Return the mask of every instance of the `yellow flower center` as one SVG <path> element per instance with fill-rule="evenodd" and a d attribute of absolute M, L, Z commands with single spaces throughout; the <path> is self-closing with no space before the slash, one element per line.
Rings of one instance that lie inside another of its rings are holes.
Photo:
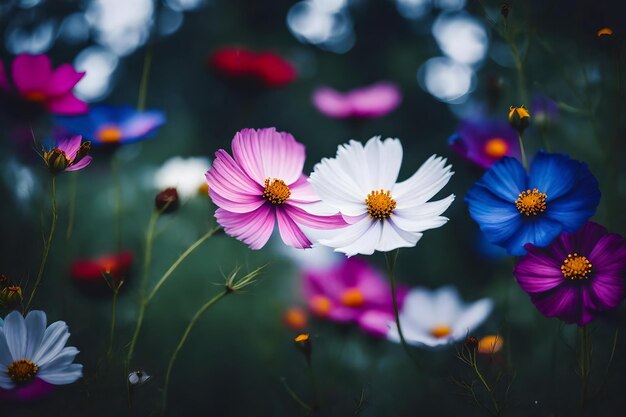
<path fill-rule="evenodd" d="M 449 326 L 445 325 L 440 325 L 433 327 L 431 330 L 431 335 L 436 338 L 443 338 L 448 336 L 452 333 L 452 329 Z"/>
<path fill-rule="evenodd" d="M 294 341 L 298 343 L 305 342 L 309 341 L 310 337 L 310 335 L 306 333 L 304 333 L 297 335 L 294 339 Z"/>
<path fill-rule="evenodd" d="M 365 302 L 365 298 L 361 291 L 357 288 L 348 288 L 343 292 L 341 296 L 341 300 L 342 304 L 348 307 L 357 308 L 363 306 Z"/>
<path fill-rule="evenodd" d="M 47 97 L 43 92 L 37 91 L 33 91 L 25 94 L 24 97 L 27 101 L 29 101 L 37 103 L 41 103 L 45 101 Z"/>
<path fill-rule="evenodd" d="M 590 274 L 592 270 L 592 265 L 586 257 L 575 253 L 573 254 L 568 254 L 567 258 L 563 262 L 561 266 L 561 271 L 565 279 L 576 280 L 588 279 Z"/>
<path fill-rule="evenodd" d="M 374 190 L 370 192 L 365 201 L 367 208 L 367 210 L 371 218 L 382 220 L 389 218 L 396 207 L 396 202 L 391 196 L 389 190 L 385 191 L 382 189 L 378 191 Z"/>
<path fill-rule="evenodd" d="M 18 384 L 21 384 L 29 382 L 34 379 L 39 369 L 39 367 L 31 361 L 26 359 L 21 359 L 11 363 L 7 368 L 7 372 L 12 381 Z"/>
<path fill-rule="evenodd" d="M 208 184 L 205 182 L 200 185 L 197 190 L 199 195 L 204 195 L 204 196 L 208 195 L 209 189 Z"/>
<path fill-rule="evenodd" d="M 490 157 L 494 159 L 498 159 L 502 157 L 507 153 L 508 149 L 508 145 L 506 141 L 501 138 L 497 137 L 491 139 L 485 143 L 484 152 Z"/>
<path fill-rule="evenodd" d="M 115 126 L 109 126 L 101 128 L 97 133 L 96 136 L 99 141 L 107 143 L 118 142 L 122 139 L 123 135 L 121 129 Z"/>
<path fill-rule="evenodd" d="M 332 306 L 332 302 L 327 296 L 317 295 L 312 298 L 310 302 L 310 306 L 314 313 L 320 316 L 324 316 L 328 314 Z"/>
<path fill-rule="evenodd" d="M 516 207 L 520 213 L 529 216 L 533 216 L 542 213 L 546 210 L 546 205 L 545 201 L 547 197 L 546 193 L 542 193 L 535 189 L 531 190 L 529 189 L 520 193 L 516 202 Z"/>
<path fill-rule="evenodd" d="M 277 179 L 270 180 L 268 177 L 265 181 L 265 185 L 263 194 L 263 198 L 267 199 L 270 202 L 275 205 L 281 205 L 288 199 L 291 194 L 290 190 L 283 180 Z"/>

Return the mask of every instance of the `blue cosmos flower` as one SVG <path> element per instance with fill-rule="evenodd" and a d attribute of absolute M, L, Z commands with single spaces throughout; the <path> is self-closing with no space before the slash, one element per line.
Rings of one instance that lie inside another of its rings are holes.
<path fill-rule="evenodd" d="M 490 242 L 503 247 L 512 255 L 519 256 L 526 254 L 524 244 L 530 243 L 536 246 L 545 247 L 562 232 L 576 232 L 595 212 L 601 196 L 597 181 L 590 172 L 586 164 L 571 159 L 566 155 L 540 152 L 535 156 L 528 175 L 518 160 L 507 156 L 492 166 L 469 191 L 465 199 L 471 216 L 479 225 L 481 230 Z"/>
<path fill-rule="evenodd" d="M 159 127 L 165 123 L 165 116 L 161 111 L 151 110 L 141 112 L 130 106 L 94 106 L 86 115 L 75 117 L 56 117 L 57 123 L 73 134 L 79 134 L 91 140 L 94 145 L 126 144 L 140 141 L 152 137 L 157 131 Z"/>

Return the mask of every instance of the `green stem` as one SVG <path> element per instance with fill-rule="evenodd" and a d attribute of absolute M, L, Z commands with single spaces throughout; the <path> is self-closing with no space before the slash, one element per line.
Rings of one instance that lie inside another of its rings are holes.
<path fill-rule="evenodd" d="M 149 76 L 152 59 L 152 44 L 147 47 L 146 53 L 144 59 L 142 75 L 138 99 L 137 109 L 141 112 L 145 110 L 145 106 L 147 94 Z"/>
<path fill-rule="evenodd" d="M 114 238 L 119 250 L 121 250 L 122 244 L 122 209 L 123 211 L 122 202 L 122 186 L 119 173 L 119 163 L 116 152 L 111 159 L 111 172 L 114 184 Z"/>
<path fill-rule="evenodd" d="M 140 305 L 139 311 L 136 324 L 130 344 L 126 359 L 126 364 L 127 368 L 128 368 L 133 357 L 134 352 L 138 338 L 139 333 L 141 329 L 145 315 L 145 311 L 148 304 L 143 300 Z"/>
<path fill-rule="evenodd" d="M 107 357 L 110 361 L 114 342 L 114 338 L 116 323 L 116 308 L 118 292 L 119 292 L 117 288 L 113 293 L 111 313 L 111 321 L 109 338 L 109 342 L 107 352 Z"/>
<path fill-rule="evenodd" d="M 66 232 L 66 239 L 68 240 L 72 237 L 74 223 L 76 204 L 77 185 L 77 181 L 78 177 L 76 173 L 71 173 L 70 178 L 71 176 L 70 189 L 70 198 L 69 207 L 68 220 Z"/>
<path fill-rule="evenodd" d="M 26 306 L 25 311 L 28 311 L 40 284 L 50 250 L 54 233 L 55 231 L 57 219 L 56 196 L 56 176 L 52 174 L 51 181 L 51 194 L 52 216 L 50 231 L 48 237 L 44 246 L 44 250 L 41 261 L 37 277 L 36 278 L 35 283 Z"/>
<path fill-rule="evenodd" d="M 316 378 L 313 370 L 312 361 L 307 359 L 307 365 L 312 392 L 313 394 L 313 403 L 311 409 L 314 411 L 319 411 L 320 407 L 319 397 L 318 392 Z"/>
<path fill-rule="evenodd" d="M 581 338 L 580 358 L 579 362 L 581 381 L 581 407 L 584 408 L 586 404 L 588 392 L 588 387 L 591 363 L 591 341 L 589 331 L 587 326 L 580 327 Z"/>
<path fill-rule="evenodd" d="M 229 289 L 226 289 L 215 296 L 202 306 L 195 314 L 189 323 L 170 359 L 167 370 L 166 372 L 162 398 L 162 412 L 164 412 L 166 408 L 168 387 L 170 382 L 173 366 L 180 351 L 183 347 L 191 331 L 196 323 L 205 312 L 218 301 L 231 292 Z"/>
<path fill-rule="evenodd" d="M 474 349 L 472 353 L 472 361 L 473 369 L 489 395 L 491 401 L 494 408 L 494 414 L 499 417 L 501 411 L 492 389 L 483 376 L 478 367 L 476 353 L 476 349 Z"/>
<path fill-rule="evenodd" d="M 284 387 L 293 400 L 295 401 L 310 414 L 312 412 L 312 408 L 301 399 L 300 398 L 287 383 L 285 379 L 284 378 L 280 381 L 282 382 Z"/>
<path fill-rule="evenodd" d="M 152 247 L 154 238 L 154 234 L 157 222 L 162 212 L 159 210 L 154 210 L 150 218 L 146 232 L 144 258 L 142 277 L 140 283 L 140 293 L 141 301 L 143 302 L 145 298 L 146 294 L 149 274 L 152 252 Z"/>
<path fill-rule="evenodd" d="M 410 352 L 410 349 L 405 339 L 401 326 L 399 315 L 399 311 L 396 292 L 395 283 L 395 268 L 399 249 L 390 252 L 386 252 L 385 254 L 391 290 L 393 304 L 394 310 L 394 317 L 401 343 L 406 353 L 413 362 L 414 360 Z"/>
<path fill-rule="evenodd" d="M 526 154 L 523 142 L 522 136 L 519 132 L 518 134 L 518 138 L 520 149 L 522 160 L 522 164 L 525 169 L 528 170 L 528 166 L 527 161 Z"/>

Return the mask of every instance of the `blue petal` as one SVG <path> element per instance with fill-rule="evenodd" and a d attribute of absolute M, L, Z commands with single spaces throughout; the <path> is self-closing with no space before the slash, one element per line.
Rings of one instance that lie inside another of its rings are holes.
<path fill-rule="evenodd" d="M 566 155 L 562 154 L 551 154 L 539 151 L 535 157 L 530 168 L 529 181 L 529 188 L 536 188 L 541 192 L 546 194 L 548 202 L 557 198 L 568 192 L 575 186 L 579 168 L 579 162 L 572 160 Z"/>
<path fill-rule="evenodd" d="M 558 222 L 540 215 L 534 218 L 527 218 L 522 221 L 522 225 L 518 230 L 504 245 L 508 252 L 512 255 L 517 256 L 521 256 L 526 254 L 525 244 L 530 243 L 536 246 L 544 247 L 550 244 L 562 231 L 562 225 Z"/>
<path fill-rule="evenodd" d="M 504 157 L 493 165 L 483 176 L 477 183 L 482 185 L 486 188 L 490 190 L 499 197 L 503 199 L 514 203 L 517 199 L 520 192 L 527 189 L 527 176 L 523 167 L 519 161 L 511 157 Z"/>
<path fill-rule="evenodd" d="M 487 240 L 492 243 L 499 245 L 510 238 L 517 230 L 521 225 L 521 216 L 513 203 L 504 200 L 497 196 L 480 183 L 476 183 L 469 191 L 465 199 L 471 216 L 479 225 Z"/>

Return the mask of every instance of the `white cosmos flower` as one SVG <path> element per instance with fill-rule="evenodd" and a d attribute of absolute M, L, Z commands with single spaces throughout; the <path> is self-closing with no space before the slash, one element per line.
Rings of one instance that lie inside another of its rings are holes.
<path fill-rule="evenodd" d="M 333 234 L 321 233 L 317 235 L 319 244 L 331 247 L 350 256 L 358 254 L 370 255 L 375 251 L 387 252 L 397 248 L 415 246 L 425 230 L 438 228 L 449 220 L 441 215 L 455 199 L 453 194 L 441 200 L 429 202 L 448 182 L 453 173 L 450 165 L 446 165 L 446 160 L 433 154 L 409 179 L 396 183 L 401 166 L 403 152 L 400 140 L 389 138 L 383 141 L 378 137 L 373 137 L 364 146 L 359 142 L 352 140 L 347 144 L 340 145 L 335 158 L 325 158 L 315 166 L 309 180 L 322 201 L 342 214 L 350 226 L 333 231 Z"/>
<path fill-rule="evenodd" d="M 202 187 L 206 187 L 205 173 L 207 172 L 211 165 L 208 159 L 203 157 L 195 157 L 183 158 L 178 156 L 169 159 L 156 172 L 154 178 L 154 184 L 157 189 L 161 190 L 171 187 L 176 188 L 181 199 L 188 200 L 199 194 Z"/>
<path fill-rule="evenodd" d="M 42 311 L 32 311 L 24 318 L 20 312 L 14 311 L 7 315 L 0 329 L 0 388 L 11 389 L 19 385 L 28 384 L 36 378 L 40 378 L 49 384 L 60 385 L 73 383 L 82 376 L 82 365 L 72 363 L 79 352 L 75 347 L 64 347 L 70 335 L 66 323 L 62 321 L 58 321 L 47 327 L 47 321 L 46 314 Z"/>
<path fill-rule="evenodd" d="M 409 344 L 434 348 L 452 343 L 464 339 L 488 317 L 493 307 L 492 300 L 485 298 L 472 303 L 466 304 L 461 300 L 457 290 L 453 287 L 447 286 L 432 291 L 424 288 L 415 288 L 409 291 L 404 301 L 400 317 L 400 323 L 405 339 Z M 395 322 L 389 322 L 390 328 L 387 337 L 390 341 L 399 342 L 400 340 Z"/>

